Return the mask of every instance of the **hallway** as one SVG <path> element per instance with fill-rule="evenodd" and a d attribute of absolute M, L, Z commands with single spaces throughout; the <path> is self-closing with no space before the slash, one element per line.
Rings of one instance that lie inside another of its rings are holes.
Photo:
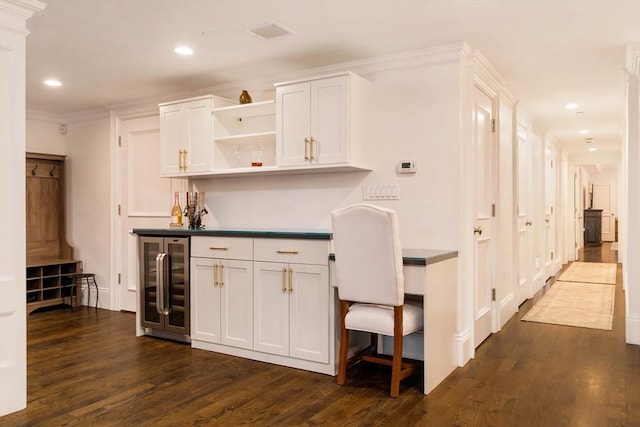
<path fill-rule="evenodd" d="M 192 349 L 185 345 L 147 337 L 134 337 L 134 315 L 84 307 L 72 313 L 60 309 L 33 313 L 28 318 L 28 409 L 0 418 L 1 426 L 41 426 L 74 425 L 111 426 L 148 425 L 171 426 L 208 425 L 362 425 L 479 426 L 589 426 L 640 426 L 640 348 L 624 343 L 624 302 L 619 265 L 613 331 L 608 331 L 519 321 L 533 304 L 531 300 L 524 303 L 517 314 L 477 349 L 476 357 L 463 368 L 459 368 L 426 397 L 418 390 L 419 378 L 404 381 L 399 399 L 388 398 L 388 370 L 372 366 L 356 367 L 349 371 L 346 386 L 337 386 L 333 377 Z M 581 260 L 615 262 L 617 254 L 605 244 L 598 248 L 587 248 Z"/>

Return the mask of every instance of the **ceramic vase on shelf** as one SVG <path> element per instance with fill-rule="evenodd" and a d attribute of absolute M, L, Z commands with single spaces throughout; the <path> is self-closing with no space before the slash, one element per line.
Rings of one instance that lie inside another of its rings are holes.
<path fill-rule="evenodd" d="M 242 90 L 242 91 L 239 97 L 239 103 L 242 104 L 247 104 L 252 102 L 252 99 L 247 90 Z"/>

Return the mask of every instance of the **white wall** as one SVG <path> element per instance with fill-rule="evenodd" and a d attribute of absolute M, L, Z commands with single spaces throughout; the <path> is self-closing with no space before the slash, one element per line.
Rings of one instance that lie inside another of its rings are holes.
<path fill-rule="evenodd" d="M 267 227 L 330 230 L 330 211 L 362 200 L 362 185 L 398 184 L 400 188 L 400 199 L 396 201 L 378 201 L 374 203 L 394 208 L 398 213 L 401 225 L 401 237 L 404 246 L 446 249 L 459 249 L 460 190 L 459 104 L 457 95 L 459 88 L 458 63 L 447 63 L 435 65 L 386 71 L 364 76 L 374 83 L 375 99 L 364 142 L 369 155 L 371 172 L 365 172 L 256 177 L 249 176 L 234 178 L 193 180 L 198 191 L 204 191 L 209 212 L 202 220 L 207 227 Z M 402 160 L 415 160 L 418 169 L 415 175 L 396 174 L 396 164 Z"/>
<path fill-rule="evenodd" d="M 74 258 L 82 260 L 85 272 L 95 273 L 100 292 L 100 307 L 110 308 L 110 293 L 114 282 L 111 276 L 111 238 L 113 234 L 111 228 L 111 176 L 110 121 L 108 117 L 69 124 L 66 138 L 67 208 L 67 241 L 74 249 Z M 92 292 L 91 305 L 95 304 L 95 292 Z M 85 298 L 82 303 L 87 303 Z"/>
<path fill-rule="evenodd" d="M 640 262 L 640 223 L 637 219 L 640 215 L 640 170 L 638 166 L 640 162 L 640 47 L 636 46 L 635 48 L 629 48 L 627 54 L 627 126 L 624 143 L 625 172 L 627 197 L 627 201 L 622 219 L 622 232 L 626 231 L 626 240 L 621 241 L 623 260 L 623 280 L 626 285 L 626 342 L 630 344 L 640 344 Z"/>
<path fill-rule="evenodd" d="M 28 152 L 61 155 L 66 155 L 66 138 L 60 131 L 61 124 L 59 122 L 46 119 L 35 118 L 28 115 L 26 123 L 26 151 Z"/>
<path fill-rule="evenodd" d="M 83 261 L 84 272 L 95 273 L 100 290 L 100 307 L 110 308 L 110 294 L 113 283 L 111 275 L 111 189 L 110 122 L 108 117 L 70 123 L 67 127 L 66 136 L 60 133 L 58 122 L 33 118 L 26 121 L 27 145 L 25 151 L 50 154 L 66 155 L 65 169 L 66 173 L 67 232 L 66 239 L 74 250 L 74 258 Z M 92 290 L 91 305 L 95 305 L 95 291 Z M 87 304 L 86 291 L 83 295 L 83 304 Z"/>

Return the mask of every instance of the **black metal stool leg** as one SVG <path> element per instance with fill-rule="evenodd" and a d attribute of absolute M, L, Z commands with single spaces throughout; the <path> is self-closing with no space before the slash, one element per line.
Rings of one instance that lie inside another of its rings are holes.
<path fill-rule="evenodd" d="M 94 276 L 92 276 L 93 283 L 95 287 L 96 291 L 96 311 L 98 307 L 99 295 L 99 289 L 95 278 L 95 274 Z"/>

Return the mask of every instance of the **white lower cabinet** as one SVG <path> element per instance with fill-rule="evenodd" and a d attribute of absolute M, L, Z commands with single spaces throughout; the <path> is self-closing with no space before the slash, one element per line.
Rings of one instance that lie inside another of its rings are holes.
<path fill-rule="evenodd" d="M 335 303 L 329 281 L 329 268 L 328 263 L 329 241 L 321 240 L 193 236 L 191 240 L 191 320 L 191 338 L 193 347 L 332 375 L 336 374 L 334 336 L 332 332 L 335 327 Z"/>
<path fill-rule="evenodd" d="M 328 281 L 328 266 L 301 264 L 288 264 L 272 262 L 255 262 L 254 271 L 254 300 L 255 306 L 254 329 L 254 350 L 323 363 L 329 363 L 329 290 L 326 285 Z"/>
<path fill-rule="evenodd" d="M 208 237 L 193 237 L 191 244 L 191 277 L 193 277 L 191 299 L 192 321 L 191 340 L 220 344 L 247 349 L 253 348 L 253 244 L 252 239 Z"/>
<path fill-rule="evenodd" d="M 252 261 L 214 259 L 191 257 L 191 274 L 193 279 L 192 296 L 194 300 L 192 316 L 193 316 L 191 336 L 192 340 L 200 340 L 213 343 L 218 343 L 246 349 L 251 349 L 253 345 L 253 265 Z"/>

